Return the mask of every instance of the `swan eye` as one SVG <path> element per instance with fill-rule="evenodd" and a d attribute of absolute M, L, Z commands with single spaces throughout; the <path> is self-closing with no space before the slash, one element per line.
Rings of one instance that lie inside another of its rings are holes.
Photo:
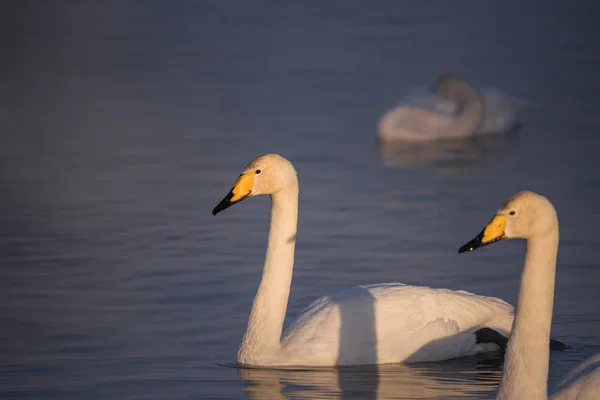
<path fill-rule="evenodd" d="M 514 215 L 517 213 L 514 211 L 510 211 L 509 215 L 510 213 L 510 215 Z"/>
<path fill-rule="evenodd" d="M 261 172 L 260 168 L 259 170 L 258 168 L 255 172 L 256 174 L 260 174 Z"/>

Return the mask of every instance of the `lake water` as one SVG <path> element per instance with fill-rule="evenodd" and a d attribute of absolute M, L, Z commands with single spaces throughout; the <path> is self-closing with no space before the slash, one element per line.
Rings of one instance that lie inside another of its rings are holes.
<path fill-rule="evenodd" d="M 508 241 L 468 254 L 456 255 L 457 248 L 478 233 L 504 199 L 518 190 L 530 189 L 550 197 L 560 214 L 561 238 L 552 333 L 574 348 L 551 355 L 550 388 L 572 367 L 600 349 L 600 177 L 598 173 L 600 145 L 600 49 L 595 2 L 587 1 L 541 6 L 532 1 L 479 2 L 359 1 L 316 2 L 168 1 L 2 2 L 0 46 L 0 395 L 3 399 L 174 399 L 493 398 L 502 370 L 498 361 L 476 358 L 429 364 L 316 370 L 267 370 L 235 368 L 235 356 L 260 278 L 268 230 L 269 198 L 250 199 L 215 217 L 210 213 L 251 158 L 276 151 L 294 162 L 300 178 L 300 219 L 288 321 L 313 299 L 356 284 L 396 281 L 465 290 L 516 301 L 524 242 Z M 522 128 L 515 134 L 462 142 L 402 148 L 378 145 L 375 139 L 378 118 L 416 87 L 432 83 L 439 71 L 455 71 L 476 86 L 494 86 L 528 102 Z"/>

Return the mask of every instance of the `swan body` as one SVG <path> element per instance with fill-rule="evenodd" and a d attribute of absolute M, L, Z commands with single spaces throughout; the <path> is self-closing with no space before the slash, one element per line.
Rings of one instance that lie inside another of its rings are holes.
<path fill-rule="evenodd" d="M 320 298 L 307 307 L 290 327 L 282 341 L 282 350 L 278 364 L 285 365 L 355 365 L 437 361 L 471 355 L 498 348 L 493 345 L 477 344 L 472 331 L 481 326 L 494 327 L 508 335 L 513 319 L 513 307 L 504 301 L 495 298 L 479 296 L 468 292 L 407 285 L 400 283 L 387 283 L 361 286 L 349 288 L 333 296 Z"/>
<path fill-rule="evenodd" d="M 438 85 L 435 93 L 427 92 L 418 92 L 397 107 L 385 113 L 379 122 L 378 131 L 379 138 L 385 141 L 424 141 L 442 139 L 453 139 L 470 137 L 476 134 L 482 134 L 506 132 L 518 126 L 520 114 L 524 106 L 523 102 L 515 98 L 491 89 L 477 91 L 466 82 L 455 76 L 442 74 L 438 79 Z"/>
<path fill-rule="evenodd" d="M 252 161 L 238 178 L 230 192 L 213 210 L 215 214 L 248 197 L 268 193 L 272 198 L 271 221 L 267 251 L 262 278 L 252 306 L 247 329 L 238 352 L 237 360 L 240 364 L 260 366 L 323 366 L 373 364 L 444 360 L 496 349 L 495 344 L 477 343 L 473 330 L 482 327 L 490 327 L 508 335 L 513 319 L 513 307 L 504 301 L 495 298 L 479 296 L 467 292 L 406 285 L 398 283 L 358 286 L 315 301 L 304 310 L 282 337 L 282 333 L 289 295 L 293 268 L 298 212 L 298 182 L 295 169 L 289 161 L 275 154 L 267 154 Z"/>
<path fill-rule="evenodd" d="M 484 108 L 484 115 L 481 123 L 475 134 L 490 134 L 508 132 L 516 128 L 520 125 L 521 115 L 525 107 L 525 102 L 519 99 L 491 88 L 483 88 L 479 92 L 483 100 Z"/>
<path fill-rule="evenodd" d="M 559 390 L 550 398 L 556 400 L 597 400 L 600 396 L 600 354 L 595 354 L 569 372 L 559 386 Z"/>
<path fill-rule="evenodd" d="M 559 228 L 557 214 L 552 204 L 544 197 L 531 192 L 520 192 L 506 201 L 481 233 L 471 241 L 460 248 L 459 252 L 469 251 L 506 238 L 522 238 L 528 240 L 518 299 L 518 306 L 506 352 L 503 375 L 497 398 L 505 400 L 518 399 L 547 399 L 547 384 L 549 364 L 549 347 L 555 279 L 555 273 L 559 239 Z M 569 378 L 562 389 L 554 395 L 551 399 L 585 399 L 600 398 L 600 354 L 579 368 Z"/>

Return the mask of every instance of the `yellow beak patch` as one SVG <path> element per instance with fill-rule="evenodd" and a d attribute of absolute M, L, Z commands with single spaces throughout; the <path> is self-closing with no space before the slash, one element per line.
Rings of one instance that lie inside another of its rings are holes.
<path fill-rule="evenodd" d="M 496 214 L 487 225 L 483 232 L 483 236 L 481 239 L 482 244 L 486 244 L 504 238 L 505 234 L 506 220 L 506 215 Z"/>
<path fill-rule="evenodd" d="M 230 200 L 231 202 L 235 202 L 240 200 L 250 195 L 252 190 L 253 185 L 253 181 L 255 174 L 253 173 L 247 173 L 245 174 L 241 174 L 236 181 L 232 189 L 233 195 Z"/>

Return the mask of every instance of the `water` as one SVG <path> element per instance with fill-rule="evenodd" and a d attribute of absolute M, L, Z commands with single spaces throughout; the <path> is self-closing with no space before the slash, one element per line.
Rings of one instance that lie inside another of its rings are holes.
<path fill-rule="evenodd" d="M 545 194 L 554 202 L 562 225 L 552 334 L 573 346 L 573 350 L 551 354 L 550 388 L 574 365 L 600 349 L 599 259 L 600 181 L 598 174 L 600 97 L 596 73 L 600 67 L 593 1 L 549 6 L 512 1 L 494 5 L 473 1 L 450 5 L 419 2 L 196 2 L 2 2 L 0 107 L 0 398 L 38 399 L 437 398 L 493 398 L 502 369 L 497 362 L 476 358 L 434 364 L 336 370 L 245 370 L 232 367 L 260 276 L 268 226 L 268 198 L 250 199 L 213 218 L 211 211 L 249 160 L 266 152 L 278 152 L 294 162 L 300 178 L 300 216 L 295 268 L 288 320 L 315 298 L 355 284 L 397 281 L 473 291 L 515 302 L 524 243 L 512 240 L 460 257 L 456 248 L 478 233 L 507 195 L 526 188 Z M 379 147 L 374 137 L 379 116 L 417 86 L 429 84 L 441 70 L 454 70 L 477 87 L 495 86 L 528 102 L 520 132 L 473 141 L 428 145 Z"/>

